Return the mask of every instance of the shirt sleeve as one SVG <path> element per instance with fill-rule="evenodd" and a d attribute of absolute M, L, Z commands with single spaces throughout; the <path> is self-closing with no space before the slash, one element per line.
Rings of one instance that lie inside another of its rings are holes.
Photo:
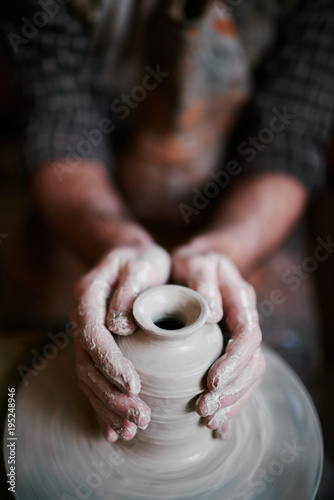
<path fill-rule="evenodd" d="M 109 147 L 110 143 L 108 135 L 112 130 L 111 122 L 108 118 L 108 99 L 104 97 L 99 82 L 99 63 L 93 52 L 89 26 L 82 22 L 68 2 L 41 2 L 37 0 L 21 0 L 12 8 L 7 4 L 5 20 L 2 25 L 7 44 L 14 58 L 14 63 L 27 108 L 26 142 L 25 151 L 26 166 L 29 172 L 46 162 L 65 159 L 69 165 L 83 158 L 97 160 L 107 167 L 111 161 Z"/>
<path fill-rule="evenodd" d="M 289 26 L 284 41 L 268 60 L 261 74 L 261 79 L 251 107 L 250 115 L 253 119 L 252 134 L 246 140 L 239 144 L 238 151 L 243 157 L 242 162 L 246 169 L 284 172 L 297 178 L 304 184 L 311 195 L 315 194 L 326 184 L 326 145 L 333 135 L 334 112 L 334 3 L 330 0 L 309 1 L 296 13 Z"/>

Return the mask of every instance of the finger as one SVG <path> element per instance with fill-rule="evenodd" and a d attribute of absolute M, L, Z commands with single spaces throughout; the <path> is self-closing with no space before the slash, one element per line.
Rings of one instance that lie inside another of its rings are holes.
<path fill-rule="evenodd" d="M 215 362 L 209 372 L 207 382 L 209 390 L 213 392 L 222 392 L 224 387 L 240 374 L 249 362 L 252 356 L 261 343 L 262 339 L 262 335 L 259 325 L 255 294 L 253 287 L 243 280 L 239 272 L 231 262 L 226 258 L 221 258 L 219 268 L 219 272 L 220 286 L 224 303 L 224 310 L 228 332 L 231 337 L 226 346 L 224 355 Z"/>
<path fill-rule="evenodd" d="M 117 441 L 118 439 L 118 435 L 96 412 L 94 412 L 97 420 L 100 426 L 102 431 L 105 438 L 108 442 L 113 443 Z"/>
<path fill-rule="evenodd" d="M 150 409 L 139 396 L 128 397 L 108 381 L 94 364 L 88 354 L 82 348 L 77 350 L 76 357 L 76 369 L 79 380 L 85 383 L 106 406 L 120 416 L 127 419 L 143 429 L 147 428 L 150 418 Z"/>
<path fill-rule="evenodd" d="M 196 405 L 196 410 L 200 416 L 204 417 L 212 415 L 220 409 L 231 405 L 237 402 L 240 397 L 247 392 L 254 383 L 262 379 L 265 369 L 265 359 L 260 348 L 254 354 L 250 361 L 241 374 L 224 387 L 224 389 L 222 393 L 207 391 L 198 398 Z"/>
<path fill-rule="evenodd" d="M 213 430 L 217 429 L 221 427 L 229 420 L 237 415 L 247 403 L 252 395 L 253 391 L 260 383 L 260 381 L 257 381 L 236 403 L 226 408 L 221 409 L 217 412 L 216 412 L 214 416 L 205 417 L 204 420 L 205 425 L 210 429 Z"/>
<path fill-rule="evenodd" d="M 80 381 L 79 382 L 80 387 L 88 398 L 93 408 L 103 421 L 115 431 L 120 438 L 126 441 L 131 440 L 135 435 L 137 430 L 137 426 L 126 419 L 121 417 L 114 412 L 107 408 L 104 404 L 84 382 Z"/>
<path fill-rule="evenodd" d="M 216 254 L 209 254 L 205 255 L 193 255 L 183 260 L 182 273 L 182 280 L 185 281 L 188 286 L 202 295 L 207 301 L 209 308 L 209 322 L 217 323 L 223 316 L 221 292 L 219 288 L 218 273 L 218 260 Z M 180 278 L 180 268 L 178 272 Z"/>
<path fill-rule="evenodd" d="M 124 358 L 110 332 L 105 326 L 105 316 L 106 304 L 109 294 L 110 286 L 117 278 L 119 266 L 121 262 L 121 258 L 113 256 L 114 257 L 103 261 L 103 270 L 100 265 L 95 271 L 88 274 L 80 281 L 75 290 L 76 313 L 78 324 L 80 342 L 89 354 L 95 364 L 105 377 L 128 395 L 135 395 L 139 393 L 140 389 L 140 379 L 131 362 Z"/>
<path fill-rule="evenodd" d="M 123 248 L 121 249 L 117 249 L 111 252 L 100 261 L 93 269 L 77 282 L 74 288 L 74 297 L 76 300 L 76 308 L 80 316 L 81 308 L 85 306 L 84 301 L 88 302 L 89 308 L 99 309 L 100 310 L 102 306 L 106 307 L 107 303 L 112 287 L 116 284 L 120 270 L 123 264 L 130 259 L 136 256 L 136 248 Z"/>
<path fill-rule="evenodd" d="M 196 410 L 199 415 L 208 419 L 212 418 L 222 410 L 232 407 L 246 394 L 250 391 L 250 393 L 258 386 L 262 379 L 260 375 L 248 385 L 240 390 L 233 394 L 233 393 L 221 399 L 217 398 L 217 395 L 212 393 L 207 393 L 209 401 L 204 403 L 202 400 L 198 402 L 198 407 L 196 407 Z"/>
<path fill-rule="evenodd" d="M 151 244 L 138 255 L 134 258 L 129 260 L 122 266 L 117 284 L 110 302 L 107 315 L 106 324 L 111 331 L 120 335 L 127 335 L 133 333 L 137 327 L 132 314 L 133 304 L 137 296 L 146 289 L 152 287 L 165 283 L 168 278 L 170 270 L 170 259 L 168 253 L 156 245 Z"/>

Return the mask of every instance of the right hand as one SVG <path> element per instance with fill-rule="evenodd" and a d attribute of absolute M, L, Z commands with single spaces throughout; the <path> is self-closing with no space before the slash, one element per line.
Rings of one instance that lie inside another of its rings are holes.
<path fill-rule="evenodd" d="M 167 252 L 153 243 L 143 245 L 121 247 L 110 251 L 93 269 L 81 278 L 74 288 L 75 303 L 74 320 L 78 326 L 78 334 L 75 338 L 76 369 L 80 386 L 87 396 L 97 415 L 98 420 L 103 428 L 106 439 L 112 443 L 120 437 L 125 440 L 131 440 L 136 433 L 137 427 L 145 429 L 150 421 L 150 409 L 138 395 L 140 391 L 140 379 L 132 363 L 123 356 L 110 332 L 122 335 L 128 335 L 134 332 L 137 327 L 132 315 L 133 302 L 139 294 L 150 287 L 166 283 L 170 272 L 170 259 Z"/>

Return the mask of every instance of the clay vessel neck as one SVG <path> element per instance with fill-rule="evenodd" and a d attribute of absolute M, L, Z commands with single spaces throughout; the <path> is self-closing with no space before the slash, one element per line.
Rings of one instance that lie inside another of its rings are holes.
<path fill-rule="evenodd" d="M 176 285 L 165 285 L 147 291 L 140 295 L 137 299 L 134 306 L 133 313 L 136 321 L 143 331 L 156 340 L 160 340 L 177 341 L 183 339 L 197 331 L 206 323 L 208 316 L 208 307 L 206 301 L 197 293 L 189 289 Z"/>

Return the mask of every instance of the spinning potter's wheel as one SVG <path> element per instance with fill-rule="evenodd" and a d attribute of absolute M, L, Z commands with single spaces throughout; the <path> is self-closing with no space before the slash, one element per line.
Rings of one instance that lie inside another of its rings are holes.
<path fill-rule="evenodd" d="M 269 349 L 264 349 L 267 363 L 266 375 L 248 405 L 234 421 L 233 433 L 229 441 L 216 440 L 216 447 L 201 469 L 190 463 L 180 474 L 174 466 L 178 458 L 161 470 L 153 458 L 143 455 L 139 464 L 135 461 L 137 442 L 109 444 L 105 441 L 96 424 L 88 403 L 77 387 L 72 348 L 67 348 L 42 371 L 35 377 L 30 377 L 30 384 L 18 389 L 16 410 L 17 422 L 17 481 L 15 497 L 19 500 L 89 499 L 94 500 L 174 499 L 241 500 L 249 499 L 266 500 L 313 500 L 320 480 L 322 464 L 322 439 L 318 420 L 309 397 L 299 380 L 283 361 Z M 7 464 L 6 450 L 4 446 L 5 460 Z"/>

